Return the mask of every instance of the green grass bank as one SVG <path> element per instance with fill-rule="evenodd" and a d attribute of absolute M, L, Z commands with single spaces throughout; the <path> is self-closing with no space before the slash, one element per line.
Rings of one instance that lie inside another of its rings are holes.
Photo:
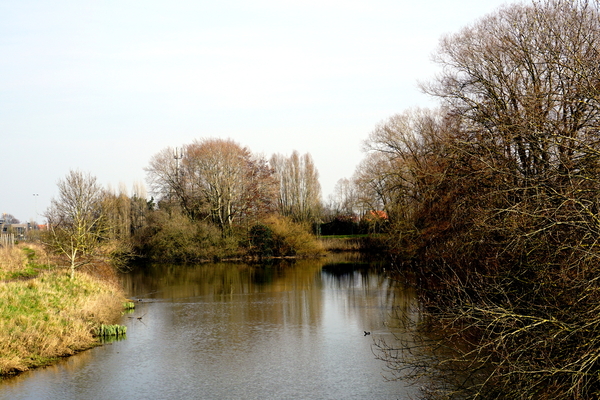
<path fill-rule="evenodd" d="M 122 290 L 115 280 L 102 279 L 85 272 L 77 272 L 74 279 L 70 279 L 68 269 L 56 267 L 40 246 L 21 245 L 10 248 L 0 248 L 0 377 L 49 364 L 58 359 L 92 347 L 99 343 L 97 335 L 102 325 L 114 324 L 122 314 L 125 300 Z"/>

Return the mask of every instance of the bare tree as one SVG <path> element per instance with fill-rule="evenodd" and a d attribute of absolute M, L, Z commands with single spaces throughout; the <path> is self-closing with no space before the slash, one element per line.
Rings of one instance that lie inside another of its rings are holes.
<path fill-rule="evenodd" d="M 472 141 L 477 142 L 481 149 L 506 165 L 514 184 L 525 185 L 527 180 L 544 178 L 551 174 L 573 172 L 582 168 L 580 161 L 588 152 L 588 146 L 597 146 L 596 131 L 600 108 L 598 78 L 600 74 L 598 42 L 600 37 L 596 2 L 584 0 L 571 1 L 557 0 L 535 1 L 531 6 L 521 5 L 507 6 L 456 34 L 445 37 L 442 41 L 436 60 L 443 68 L 444 72 L 434 84 L 424 87 L 428 92 L 444 100 L 455 113 L 471 122 Z"/>
<path fill-rule="evenodd" d="M 279 186 L 274 171 L 270 166 L 265 158 L 262 156 L 252 156 L 247 165 L 244 193 L 241 211 L 241 217 L 246 220 L 248 225 L 257 223 L 262 219 L 276 211 L 277 205 L 277 197 Z"/>
<path fill-rule="evenodd" d="M 332 195 L 330 195 L 330 199 L 336 215 L 353 215 L 358 214 L 356 193 L 356 189 L 352 181 L 346 178 L 343 178 L 338 180 L 334 188 Z"/>
<path fill-rule="evenodd" d="M 451 163 L 452 143 L 451 125 L 443 110 L 412 109 L 393 116 L 379 124 L 364 143 L 364 149 L 368 154 L 355 171 L 354 180 L 359 190 L 359 198 L 363 205 L 373 210 L 382 207 L 392 220 L 414 220 L 424 204 L 432 201 L 431 197 L 440 192 L 440 187 L 446 180 Z"/>
<path fill-rule="evenodd" d="M 144 226 L 147 215 L 148 207 L 145 188 L 141 183 L 136 183 L 133 188 L 133 195 L 130 197 L 124 184 L 120 184 L 118 192 L 109 187 L 105 192 L 102 203 L 103 212 L 106 219 L 107 233 L 107 237 L 121 242 L 121 244 L 127 244 L 132 234 Z"/>
<path fill-rule="evenodd" d="M 5 222 L 3 223 L 12 224 L 18 224 L 21 222 L 11 214 L 4 213 L 3 215 L 2 213 L 2 220 Z"/>
<path fill-rule="evenodd" d="M 56 251 L 66 256 L 70 263 L 71 278 L 75 277 L 75 269 L 86 261 L 84 257 L 92 255 L 99 245 L 105 233 L 105 217 L 102 206 L 103 190 L 94 176 L 79 171 L 71 170 L 64 180 L 58 182 L 59 195 L 57 199 L 53 199 L 49 208 L 45 214 L 49 227 L 48 244 Z"/>
<path fill-rule="evenodd" d="M 156 154 L 151 158 L 149 166 L 145 168 L 147 175 L 148 184 L 153 195 L 164 205 L 176 205 L 182 209 L 185 214 L 193 220 L 196 212 L 201 208 L 201 204 L 198 204 L 198 198 L 193 197 L 189 189 L 189 176 L 185 175 L 182 159 L 183 158 L 182 149 L 167 147 Z"/>
<path fill-rule="evenodd" d="M 248 148 L 244 147 L 232 140 L 216 139 L 203 139 L 184 146 L 181 152 L 171 148 L 164 149 L 152 158 L 149 166 L 146 170 L 152 191 L 158 197 L 161 208 L 177 206 L 192 220 L 207 220 L 219 226 L 224 235 L 228 235 L 234 223 L 253 220 L 255 221 L 263 215 L 273 210 L 276 186 L 276 181 L 273 176 L 273 171 L 268 165 L 264 157 L 253 155 Z"/>
<path fill-rule="evenodd" d="M 308 153 L 302 156 L 295 150 L 290 157 L 286 157 L 280 154 L 275 154 L 271 157 L 270 162 L 271 166 L 275 171 L 280 183 L 279 198 L 279 211 L 282 215 L 290 217 L 297 222 L 307 222 L 312 223 L 319 217 L 321 205 L 321 190 L 318 172 L 311 157 Z"/>
<path fill-rule="evenodd" d="M 395 175 L 393 163 L 386 155 L 376 152 L 371 152 L 364 158 L 356 168 L 352 181 L 354 183 L 356 192 L 356 203 L 359 208 L 364 211 L 379 210 L 385 210 L 389 216 L 394 216 L 393 210 L 403 202 L 397 195 L 396 185 L 392 183 Z"/>
<path fill-rule="evenodd" d="M 191 193 L 192 198 L 200 200 L 196 203 L 202 202 L 208 206 L 208 217 L 221 228 L 223 232 L 229 231 L 235 218 L 239 217 L 244 207 L 244 199 L 247 182 L 247 169 L 251 161 L 251 155 L 250 151 L 231 140 L 211 139 L 206 139 L 201 141 L 196 141 L 186 147 L 183 162 L 186 179 L 186 193 Z"/>

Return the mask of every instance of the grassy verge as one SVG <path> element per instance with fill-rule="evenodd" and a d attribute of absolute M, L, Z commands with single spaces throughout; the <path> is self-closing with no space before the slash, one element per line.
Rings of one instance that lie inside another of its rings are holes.
<path fill-rule="evenodd" d="M 50 260 L 48 255 L 41 246 L 32 245 L 28 246 L 22 245 L 12 247 L 0 247 L 0 281 L 30 278 L 36 276 L 39 272 L 49 269 Z"/>
<path fill-rule="evenodd" d="M 37 252 L 43 250 L 20 246 L 9 249 L 1 249 L 0 278 L 0 375 L 7 375 L 50 363 L 59 357 L 67 356 L 91 347 L 98 343 L 97 334 L 99 327 L 115 323 L 123 311 L 124 296 L 120 288 L 113 282 L 106 282 L 85 273 L 77 273 L 73 281 L 66 270 L 39 263 Z"/>

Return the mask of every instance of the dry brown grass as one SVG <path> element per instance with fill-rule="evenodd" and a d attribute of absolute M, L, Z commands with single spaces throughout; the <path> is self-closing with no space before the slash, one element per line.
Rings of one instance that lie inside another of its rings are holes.
<path fill-rule="evenodd" d="M 324 249 L 321 243 L 310 231 L 309 227 L 303 224 L 295 223 L 288 218 L 282 217 L 271 216 L 264 221 L 272 231 L 275 239 L 276 252 L 283 256 L 317 256 L 324 253 Z"/>
<path fill-rule="evenodd" d="M 12 247 L 0 247 L 0 280 L 8 280 L 17 278 L 30 277 L 36 274 L 41 270 L 48 269 L 49 265 L 55 263 L 42 245 L 35 243 L 22 243 Z"/>
<path fill-rule="evenodd" d="M 25 268 L 27 262 L 27 258 L 25 254 L 20 247 L 0 247 L 0 278 L 2 278 L 2 274 L 8 273 L 20 270 Z"/>
<path fill-rule="evenodd" d="M 361 239 L 357 238 L 347 237 L 320 237 L 320 241 L 326 251 L 338 252 L 347 251 L 359 251 L 363 248 Z"/>

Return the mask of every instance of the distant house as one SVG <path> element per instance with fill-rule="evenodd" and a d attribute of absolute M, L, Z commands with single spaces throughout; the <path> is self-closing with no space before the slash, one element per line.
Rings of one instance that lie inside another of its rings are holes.
<path fill-rule="evenodd" d="M 0 234 L 6 234 L 13 233 L 16 240 L 22 240 L 26 238 L 27 232 L 33 229 L 37 229 L 37 226 L 33 225 L 30 223 L 25 223 L 13 224 L 9 223 L 4 219 L 0 219 Z"/>
<path fill-rule="evenodd" d="M 382 210 L 371 210 L 363 216 L 363 219 L 370 222 L 372 221 L 376 221 L 381 220 L 386 221 L 388 220 L 388 216 L 386 212 Z"/>
<path fill-rule="evenodd" d="M 372 210 L 364 214 L 361 223 L 366 229 L 368 233 L 381 233 L 389 221 L 388 215 L 385 211 L 381 210 Z"/>
<path fill-rule="evenodd" d="M 11 224 L 10 228 L 11 228 L 17 239 L 24 239 L 27 233 L 30 229 L 30 224 L 28 223 L 26 224 Z"/>

